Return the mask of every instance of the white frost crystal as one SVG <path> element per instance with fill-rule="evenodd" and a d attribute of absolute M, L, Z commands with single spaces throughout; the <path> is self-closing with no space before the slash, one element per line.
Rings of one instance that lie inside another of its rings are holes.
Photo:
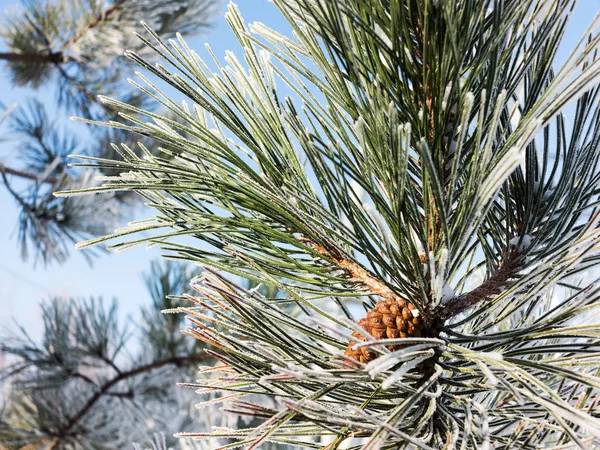
<path fill-rule="evenodd" d="M 513 238 L 509 241 L 509 245 L 513 247 L 518 247 L 517 249 L 520 253 L 530 247 L 532 241 L 532 237 L 529 235 L 524 235 L 522 238 L 518 236 L 517 236 Z"/>
<path fill-rule="evenodd" d="M 441 304 L 445 304 L 447 303 L 454 298 L 455 298 L 455 293 L 453 289 L 447 284 L 445 284 L 442 290 Z"/>

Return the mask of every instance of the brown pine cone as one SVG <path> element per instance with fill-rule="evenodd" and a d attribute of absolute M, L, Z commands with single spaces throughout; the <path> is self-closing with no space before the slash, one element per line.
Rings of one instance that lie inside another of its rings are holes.
<path fill-rule="evenodd" d="M 376 339 L 415 337 L 421 337 L 423 324 L 421 317 L 415 315 L 412 311 L 417 311 L 415 306 L 405 300 L 397 298 L 379 301 L 374 308 L 367 313 L 367 317 L 362 319 L 357 324 Z M 351 340 L 344 354 L 362 363 L 366 363 L 375 359 L 379 355 L 366 348 L 352 349 L 355 342 Z M 353 332 L 352 336 L 357 339 L 363 341 L 367 341 L 359 332 Z M 387 346 L 392 351 L 396 350 L 402 346 Z"/>

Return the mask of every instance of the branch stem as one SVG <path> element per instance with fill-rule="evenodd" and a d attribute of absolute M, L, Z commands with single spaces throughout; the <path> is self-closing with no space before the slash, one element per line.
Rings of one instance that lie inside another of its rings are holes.
<path fill-rule="evenodd" d="M 52 184 L 56 183 L 57 179 L 56 177 L 49 177 L 41 179 L 39 175 L 34 173 L 20 170 L 11 168 L 4 165 L 4 164 L 0 163 L 0 172 L 11 175 L 26 179 L 44 183 L 48 183 Z"/>
<path fill-rule="evenodd" d="M 72 416 L 55 440 L 49 450 L 56 450 L 61 441 L 84 416 L 89 413 L 95 404 L 105 395 L 110 395 L 109 390 L 118 383 L 124 380 L 140 374 L 154 370 L 169 365 L 178 365 L 203 360 L 210 357 L 206 354 L 196 354 L 192 355 L 168 358 L 137 367 L 128 371 L 119 373 L 114 377 L 102 385 L 95 394 L 90 397 L 83 407 Z"/>
<path fill-rule="evenodd" d="M 113 14 L 117 11 L 117 7 L 116 2 L 104 11 L 99 12 L 95 18 L 84 26 L 80 31 L 73 36 L 69 41 L 65 42 L 61 49 L 61 53 L 65 51 L 72 45 L 76 43 L 90 30 L 98 26 L 101 22 L 106 20 Z"/>
<path fill-rule="evenodd" d="M 28 54 L 24 53 L 12 53 L 0 53 L 0 60 L 3 60 L 11 62 L 30 62 L 58 64 L 64 62 L 64 55 L 60 52 L 45 54 L 32 53 Z"/>
<path fill-rule="evenodd" d="M 509 279 L 515 276 L 521 266 L 523 256 L 518 252 L 513 250 L 508 254 L 501 267 L 478 287 L 457 297 L 446 304 L 441 306 L 437 314 L 433 314 L 443 321 L 445 321 L 461 313 L 478 303 L 487 299 L 499 293 L 501 288 L 505 286 Z"/>

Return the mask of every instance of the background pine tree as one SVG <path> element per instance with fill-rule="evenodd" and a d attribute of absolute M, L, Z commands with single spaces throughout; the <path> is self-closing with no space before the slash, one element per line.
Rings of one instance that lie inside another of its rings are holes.
<path fill-rule="evenodd" d="M 128 101 L 142 106 L 143 97 L 127 87 L 126 79 L 133 66 L 123 55 L 124 48 L 143 48 L 131 34 L 143 17 L 165 37 L 174 36 L 176 31 L 189 35 L 207 32 L 220 3 L 214 0 L 120 1 L 113 2 L 36 0 L 24 2 L 3 15 L 0 33 L 9 52 L 0 54 L 11 74 L 14 86 L 56 91 L 56 106 L 49 110 L 38 100 L 4 109 L 2 119 L 10 131 L 3 136 L 3 145 L 17 144 L 10 166 L 0 161 L 1 183 L 12 196 L 21 212 L 17 230 L 23 258 L 32 257 L 34 263 L 63 263 L 76 240 L 114 230 L 120 220 L 132 217 L 138 202 L 128 194 L 63 201 L 51 196 L 55 189 L 96 186 L 100 171 L 80 171 L 67 168 L 67 154 L 80 151 L 105 157 L 110 140 L 126 140 L 122 133 L 83 133 L 61 125 L 61 115 L 76 114 L 105 119 L 115 117 L 116 111 L 97 102 L 94 92 L 101 87 Z M 39 344 L 29 333 L 38 336 L 39 330 L 3 329 L 0 339 L 0 379 L 2 384 L 0 415 L 0 448 L 60 449 L 89 448 L 120 448 L 136 439 L 145 441 L 155 431 L 180 430 L 193 421 L 201 424 L 192 406 L 191 392 L 173 391 L 173 380 L 187 381 L 196 372 L 199 363 L 212 364 L 210 359 L 180 334 L 181 318 L 174 315 L 163 316 L 158 312 L 180 304 L 170 295 L 180 295 L 187 287 L 193 272 L 185 264 L 153 264 L 146 280 L 153 304 L 142 313 L 142 323 L 134 326 L 118 321 L 116 303 L 109 307 L 99 299 L 51 297 L 42 304 L 43 330 Z M 203 426 L 227 423 L 215 414 Z"/>
<path fill-rule="evenodd" d="M 117 0 L 113 1 L 79 0 L 26 0 L 4 13 L 0 26 L 0 34 L 8 51 L 0 54 L 0 60 L 5 60 L 14 85 L 40 89 L 54 89 L 56 96 L 56 111 L 47 112 L 43 103 L 33 100 L 15 110 L 11 107 L 5 109 L 3 118 L 8 124 L 10 140 L 20 142 L 10 166 L 0 161 L 0 174 L 5 188 L 10 192 L 21 212 L 18 225 L 18 238 L 23 258 L 32 257 L 34 263 L 40 261 L 45 264 L 65 261 L 73 244 L 79 240 L 112 231 L 123 219 L 132 217 L 133 197 L 124 194 L 75 200 L 58 200 L 52 196 L 52 191 L 98 185 L 95 177 L 102 173 L 67 169 L 66 155 L 82 151 L 91 156 L 113 157 L 109 143 L 113 141 L 127 142 L 125 135 L 115 132 L 95 132 L 88 136 L 60 126 L 59 113 L 106 119 L 116 118 L 116 109 L 98 102 L 95 93 L 101 90 L 140 107 L 151 107 L 145 96 L 129 86 L 126 79 L 133 69 L 131 62 L 123 56 L 124 49 L 135 49 L 151 58 L 151 52 L 133 36 L 133 32 L 144 18 L 164 39 L 174 37 L 177 32 L 188 35 L 206 32 L 220 5 L 219 0 Z M 94 253 L 85 252 L 89 259 Z"/>
<path fill-rule="evenodd" d="M 154 217 L 112 235 L 88 241 L 83 247 L 143 231 L 155 234 L 113 244 L 117 249 L 146 242 L 160 245 L 174 256 L 207 265 L 202 279 L 193 282 L 196 306 L 181 309 L 194 324 L 186 332 L 213 348 L 207 352 L 221 362 L 220 374 L 205 373 L 196 385 L 204 394 L 223 393 L 222 400 L 235 400 L 229 411 L 264 420 L 256 427 L 186 434 L 201 439 L 230 439 L 254 449 L 268 441 L 310 448 L 523 448 L 594 448 L 600 446 L 597 284 L 581 274 L 597 265 L 600 235 L 598 208 L 598 80 L 600 75 L 598 17 L 563 66 L 554 68 L 554 59 L 575 0 L 462 0 L 454 2 L 403 0 L 273 0 L 294 30 L 293 38 L 284 36 L 259 23 L 247 28 L 234 5 L 226 15 L 244 50 L 243 63 L 230 53 L 214 73 L 180 38 L 164 43 L 149 25 L 141 40 L 163 58 L 158 65 L 132 50 L 127 56 L 146 71 L 136 86 L 178 117 L 178 121 L 105 96 L 103 102 L 124 111 L 118 120 L 97 123 L 152 139 L 152 150 L 142 143 L 143 157 L 124 144 L 118 161 L 88 157 L 83 165 L 126 172 L 97 187 L 60 194 L 70 196 L 127 189 L 138 193 L 157 210 Z M 273 299 L 237 286 L 216 269 L 280 288 L 286 296 Z M 189 103 L 177 104 L 160 89 L 163 82 L 187 96 Z M 419 319 L 419 333 L 393 334 L 407 326 L 411 316 Z M 569 130 L 561 110 L 577 101 Z M 391 309 L 402 302 L 413 306 L 409 315 Z M 250 399 L 257 395 L 274 400 L 274 407 Z M 343 353 L 365 348 L 369 358 Z M 378 311 L 377 301 L 385 301 L 390 311 Z M 360 300 L 364 314 L 349 306 Z M 292 305 L 303 314 L 289 313 Z"/>
<path fill-rule="evenodd" d="M 4 404 L 0 418 L 0 447 L 10 449 L 48 449 L 125 448 L 134 440 L 144 440 L 155 431 L 177 431 L 202 422 L 190 404 L 192 392 L 174 388 L 174 380 L 184 381 L 194 376 L 200 364 L 211 365 L 210 360 L 199 345 L 181 335 L 182 316 L 174 314 L 161 315 L 159 311 L 180 305 L 182 293 L 189 291 L 190 267 L 184 264 L 168 262 L 163 264 L 153 263 L 150 272 L 145 277 L 151 304 L 143 313 L 141 323 L 132 324 L 131 318 L 119 320 L 116 299 L 108 309 L 99 299 L 52 298 L 43 305 L 44 332 L 42 342 L 37 344 L 24 329 L 3 332 L 0 342 L 0 351 L 10 363 L 0 371 L 0 379 L 6 384 Z"/>

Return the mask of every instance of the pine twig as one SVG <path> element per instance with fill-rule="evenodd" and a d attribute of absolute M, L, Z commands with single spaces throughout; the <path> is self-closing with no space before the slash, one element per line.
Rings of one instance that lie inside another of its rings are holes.
<path fill-rule="evenodd" d="M 96 17 L 84 27 L 69 40 L 63 44 L 60 53 L 65 51 L 72 45 L 76 43 L 84 36 L 86 32 L 94 28 L 111 16 L 117 9 L 117 5 L 113 3 L 113 5 L 104 11 L 99 12 Z"/>
<path fill-rule="evenodd" d="M 57 181 L 57 177 L 48 177 L 41 179 L 41 177 L 34 173 L 20 170 L 11 168 L 1 163 L 0 164 L 0 173 L 7 174 L 43 183 L 55 184 Z"/>
<path fill-rule="evenodd" d="M 61 430 L 59 435 L 48 450 L 56 450 L 61 441 L 84 416 L 89 413 L 95 404 L 105 395 L 110 395 L 109 391 L 113 386 L 122 381 L 131 377 L 169 365 L 178 365 L 190 362 L 201 361 L 210 357 L 208 354 L 197 354 L 193 355 L 178 357 L 174 357 L 158 361 L 123 372 L 118 373 L 115 377 L 104 383 L 94 395 L 90 397 L 84 406 L 71 417 L 64 428 Z"/>
<path fill-rule="evenodd" d="M 446 304 L 441 306 L 439 311 L 433 315 L 444 321 L 461 313 L 480 302 L 485 300 L 499 293 L 502 287 L 504 287 L 510 278 L 514 277 L 520 268 L 522 263 L 523 257 L 518 251 L 512 250 L 498 270 L 480 285 L 476 288 L 457 297 Z"/>
<path fill-rule="evenodd" d="M 59 64 L 65 62 L 65 58 L 62 52 L 57 52 L 46 54 L 31 53 L 29 54 L 14 53 L 8 52 L 10 53 L 0 53 L 0 60 L 3 60 L 11 62 L 31 62 Z"/>
<path fill-rule="evenodd" d="M 301 237 L 300 242 L 306 243 L 326 258 L 333 260 L 339 267 L 345 271 L 351 281 L 367 288 L 369 295 L 376 295 L 386 300 L 391 299 L 397 299 L 398 295 L 394 293 L 391 289 L 382 282 L 374 277 L 365 269 L 355 262 L 347 259 L 336 249 L 325 249 L 324 247 L 313 242 L 307 238 Z"/>

